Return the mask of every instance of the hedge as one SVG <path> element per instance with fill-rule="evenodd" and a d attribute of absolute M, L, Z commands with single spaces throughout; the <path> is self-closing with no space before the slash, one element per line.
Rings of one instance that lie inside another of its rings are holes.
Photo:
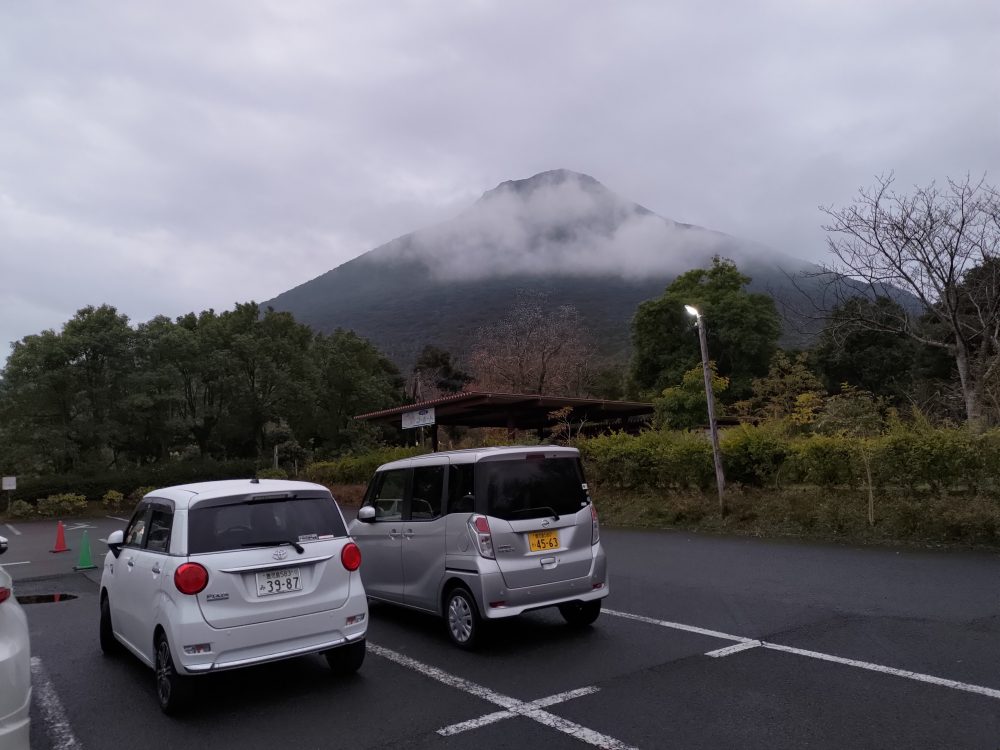
<path fill-rule="evenodd" d="M 69 494 L 79 494 L 92 501 L 101 500 L 109 490 L 118 492 L 127 497 L 140 487 L 162 487 L 197 482 L 253 476 L 256 465 L 253 460 L 236 460 L 224 462 L 208 461 L 203 462 L 187 461 L 156 464 L 114 472 L 108 472 L 92 475 L 63 474 L 40 477 L 18 477 L 17 490 L 12 493 L 13 499 L 33 503 L 50 496 Z"/>
<path fill-rule="evenodd" d="M 772 427 L 745 425 L 723 431 L 720 441 L 724 468 L 729 482 L 749 486 L 773 486 L 804 485 L 825 488 L 854 488 L 867 485 L 867 468 L 871 469 L 874 488 L 905 489 L 916 492 L 1000 493 L 1000 429 L 978 434 L 962 429 L 909 428 L 898 426 L 884 435 L 866 438 L 837 435 L 788 435 Z M 617 433 L 577 441 L 590 479 L 596 483 L 624 489 L 666 489 L 707 488 L 714 483 L 710 440 L 702 433 L 648 431 L 637 436 Z"/>
<path fill-rule="evenodd" d="M 362 455 L 345 457 L 335 460 L 310 464 L 305 470 L 305 479 L 325 485 L 367 483 L 377 468 L 384 463 L 425 453 L 426 449 L 419 447 L 386 447 Z"/>

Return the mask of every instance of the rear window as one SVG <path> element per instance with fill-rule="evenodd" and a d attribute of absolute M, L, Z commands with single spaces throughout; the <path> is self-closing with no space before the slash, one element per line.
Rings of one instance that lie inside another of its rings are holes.
<path fill-rule="evenodd" d="M 583 475 L 578 459 L 572 457 L 562 458 L 538 458 L 529 454 L 523 459 L 496 461 L 484 461 L 476 464 L 478 496 L 486 496 L 487 514 L 506 520 L 544 517 L 552 514 L 563 515 L 574 514 L 590 502 L 583 484 Z"/>
<path fill-rule="evenodd" d="M 289 541 L 303 543 L 323 538 L 346 536 L 346 529 L 334 500 L 328 497 L 282 498 L 271 500 L 241 500 L 224 504 L 203 506 L 195 505 L 188 514 L 188 554 L 194 554 L 246 548 L 256 543 Z"/>

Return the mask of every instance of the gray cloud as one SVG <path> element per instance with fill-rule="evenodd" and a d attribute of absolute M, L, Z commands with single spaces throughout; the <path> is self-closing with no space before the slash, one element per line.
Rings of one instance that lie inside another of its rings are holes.
<path fill-rule="evenodd" d="M 558 166 L 592 174 L 617 193 L 674 220 L 702 225 L 809 259 L 824 256 L 819 204 L 844 203 L 876 174 L 894 168 L 902 186 L 970 172 L 1000 174 L 998 47 L 1000 5 L 973 0 L 942 4 L 925 0 L 794 2 L 512 2 L 484 1 L 456 4 L 217 0 L 163 4 L 41 1 L 0 7 L 0 334 L 0 344 L 63 323 L 79 306 L 109 302 L 138 320 L 273 296 L 394 237 L 460 214 L 484 189 Z M 614 245 L 642 262 L 658 229 L 638 218 Z"/>

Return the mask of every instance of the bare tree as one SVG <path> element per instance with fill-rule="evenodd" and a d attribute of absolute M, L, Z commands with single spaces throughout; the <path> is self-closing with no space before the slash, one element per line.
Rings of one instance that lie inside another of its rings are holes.
<path fill-rule="evenodd" d="M 948 180 L 947 188 L 940 189 L 933 183 L 925 188 L 916 188 L 912 195 L 899 195 L 892 190 L 893 176 L 880 177 L 872 189 L 862 189 L 851 205 L 841 208 L 821 208 L 832 220 L 823 228 L 831 234 L 827 243 L 836 260 L 829 271 L 862 282 L 871 297 L 898 297 L 898 289 L 911 293 L 921 304 L 920 315 L 902 305 L 894 315 L 879 314 L 848 321 L 881 331 L 904 333 L 924 345 L 945 350 L 954 360 L 962 391 L 967 423 L 977 427 L 982 423 L 985 388 L 1000 368 L 1000 194 L 983 180 Z M 860 312 L 875 310 L 874 306 L 862 305 L 854 307 Z"/>
<path fill-rule="evenodd" d="M 582 318 L 574 306 L 562 306 L 552 309 L 546 307 L 544 294 L 520 291 L 509 312 L 495 323 L 480 328 L 471 361 L 479 387 L 513 392 L 558 395 L 580 395 L 585 389 L 589 362 L 592 356 L 592 347 L 585 333 Z"/>

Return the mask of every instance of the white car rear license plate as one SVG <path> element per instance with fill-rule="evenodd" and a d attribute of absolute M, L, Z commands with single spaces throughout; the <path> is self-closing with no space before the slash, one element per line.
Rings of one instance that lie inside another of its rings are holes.
<path fill-rule="evenodd" d="M 302 590 L 302 582 L 299 567 L 282 569 L 270 570 L 256 573 L 257 596 L 260 597 Z"/>

